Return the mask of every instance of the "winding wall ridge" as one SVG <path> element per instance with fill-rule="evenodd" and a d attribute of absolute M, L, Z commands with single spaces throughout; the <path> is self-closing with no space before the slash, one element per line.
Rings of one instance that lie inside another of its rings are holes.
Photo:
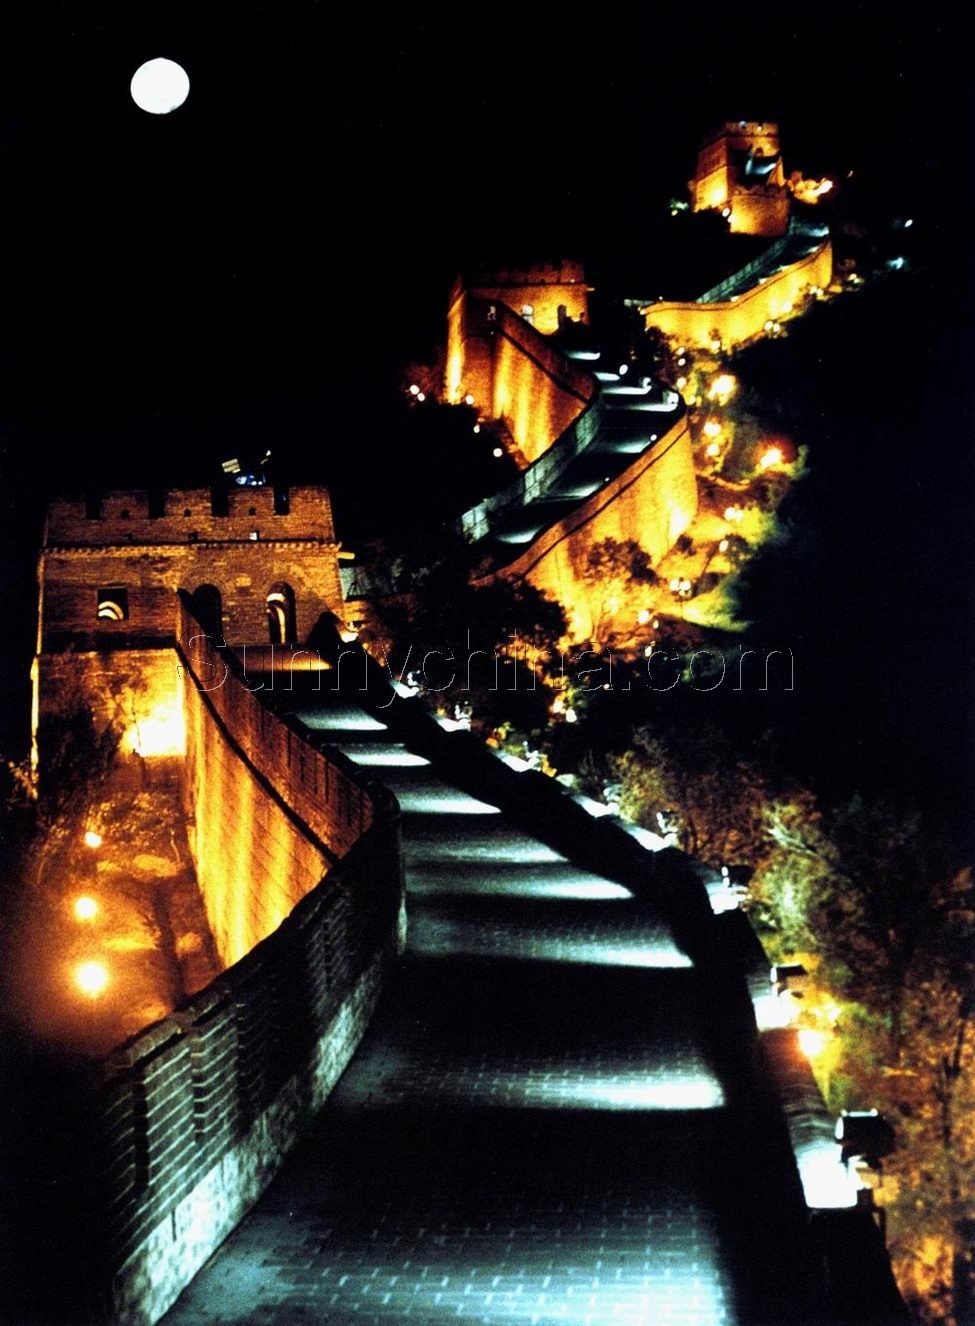
<path fill-rule="evenodd" d="M 725 348 L 733 348 L 762 334 L 765 323 L 789 312 L 787 305 L 794 305 L 810 287 L 827 288 L 832 280 L 833 267 L 831 242 L 828 238 L 810 253 L 732 299 L 710 303 L 664 301 L 644 307 L 645 325 L 693 346 L 706 346 L 711 342 L 713 332 L 717 331 Z"/>

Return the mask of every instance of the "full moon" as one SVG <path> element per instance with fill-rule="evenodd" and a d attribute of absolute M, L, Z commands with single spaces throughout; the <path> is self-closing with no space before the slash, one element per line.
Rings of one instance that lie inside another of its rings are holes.
<path fill-rule="evenodd" d="M 136 71 L 131 80 L 130 90 L 134 103 L 148 113 L 157 115 L 168 114 L 182 105 L 188 96 L 190 85 L 186 72 L 178 63 L 165 58 L 156 58 L 142 64 Z"/>

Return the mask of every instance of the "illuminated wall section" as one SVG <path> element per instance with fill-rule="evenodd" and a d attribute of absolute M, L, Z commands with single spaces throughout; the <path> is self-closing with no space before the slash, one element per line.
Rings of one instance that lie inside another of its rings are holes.
<path fill-rule="evenodd" d="M 168 490 L 157 507 L 145 490 L 104 493 L 97 513 L 88 508 L 82 495 L 55 500 L 49 507 L 40 564 L 41 598 L 41 652 L 56 653 L 68 647 L 78 650 L 117 650 L 172 643 L 175 590 L 195 591 L 205 585 L 219 601 L 224 633 L 234 643 L 268 643 L 267 594 L 282 580 L 294 594 L 297 639 L 305 640 L 324 612 L 342 616 L 343 598 L 329 494 L 321 487 L 291 487 L 283 504 L 272 487 L 231 487 L 223 493 L 223 510 L 216 510 L 210 489 Z M 118 612 L 102 612 L 101 597 L 125 595 Z"/>
<path fill-rule="evenodd" d="M 577 640 L 587 639 L 605 612 L 602 587 L 586 581 L 583 574 L 592 545 L 608 538 L 636 541 L 656 563 L 692 521 L 698 501 L 690 431 L 685 417 L 611 483 L 541 534 L 521 557 L 509 564 L 501 574 L 510 579 L 526 578 L 536 587 L 560 601 L 567 612 L 570 636 Z"/>
<path fill-rule="evenodd" d="M 500 303 L 528 321 L 541 335 L 548 336 L 557 332 L 565 320 L 588 323 L 588 289 L 582 264 L 573 260 L 559 263 L 538 264 L 527 267 L 493 271 L 490 275 L 475 276 L 466 282 L 467 288 L 474 297 L 488 303 Z"/>
<path fill-rule="evenodd" d="M 459 282 L 454 286 L 448 315 L 445 396 L 453 404 L 472 396 L 476 407 L 486 417 L 503 421 L 516 445 L 515 459 L 523 469 L 543 454 L 586 407 L 596 388 L 591 377 L 568 360 L 532 325 L 500 300 L 493 304 L 466 290 Z"/>
<path fill-rule="evenodd" d="M 489 415 L 493 398 L 492 351 L 488 328 L 483 318 L 478 319 L 472 314 L 470 294 L 459 283 L 454 287 L 448 312 L 445 395 L 448 403 L 459 404 L 468 395 L 473 396 L 477 409 Z"/>
<path fill-rule="evenodd" d="M 695 177 L 689 184 L 694 211 L 728 209 L 729 228 L 734 233 L 770 236 L 783 235 L 788 224 L 789 201 L 780 151 L 778 128 L 775 124 L 740 121 L 727 123 L 703 141 L 699 151 Z M 753 176 L 746 174 L 748 159 L 758 167 Z"/>
<path fill-rule="evenodd" d="M 235 963 L 279 926 L 302 898 L 321 881 L 328 867 L 326 856 L 241 756 L 195 686 L 186 689 L 187 758 L 184 771 L 184 797 L 189 815 L 188 837 L 199 883 L 219 956 L 225 967 Z"/>
<path fill-rule="evenodd" d="M 729 225 L 732 233 L 771 237 L 782 236 L 787 230 L 790 212 L 790 198 L 785 190 L 773 194 L 736 190 L 732 193 Z"/>
<path fill-rule="evenodd" d="M 710 304 L 662 302 L 644 307 L 643 312 L 647 329 L 653 327 L 682 343 L 692 346 L 708 346 L 716 330 L 725 349 L 732 349 L 762 334 L 766 322 L 789 315 L 811 288 L 826 289 L 832 280 L 832 248 L 828 239 L 820 248 L 733 300 Z"/>
<path fill-rule="evenodd" d="M 179 639 L 185 658 L 186 757 L 183 763 L 183 800 L 191 823 L 188 831 L 191 853 L 219 954 L 227 965 L 236 961 L 279 926 L 299 901 L 319 883 L 333 863 L 349 852 L 373 823 L 372 796 L 351 776 L 270 711 L 241 679 L 234 660 L 205 641 L 184 602 L 180 610 Z"/>
<path fill-rule="evenodd" d="M 49 719 L 67 716 L 81 708 L 89 709 L 95 730 L 100 732 L 110 723 L 117 724 L 121 734 L 121 756 L 140 755 L 148 759 L 183 756 L 185 749 L 181 680 L 176 656 L 172 649 L 160 648 L 101 652 L 43 653 L 37 656 L 33 670 L 35 731 L 43 743 L 43 725 Z M 38 753 L 43 777 L 43 749 Z"/>
<path fill-rule="evenodd" d="M 535 360 L 526 354 L 522 346 L 501 335 L 495 343 L 491 416 L 505 422 L 518 447 L 524 462 L 529 465 L 544 454 L 561 433 L 580 415 L 586 404 L 576 395 L 568 393 L 558 381 L 539 367 Z"/>

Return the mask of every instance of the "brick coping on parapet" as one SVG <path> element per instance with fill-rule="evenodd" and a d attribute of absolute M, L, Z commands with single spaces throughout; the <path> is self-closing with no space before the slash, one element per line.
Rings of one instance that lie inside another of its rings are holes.
<path fill-rule="evenodd" d="M 44 547 L 44 554 L 99 555 L 114 552 L 130 553 L 134 549 L 160 553 L 172 550 L 183 552 L 189 547 L 225 547 L 248 546 L 256 544 L 286 548 L 297 548 L 309 545 L 317 545 L 325 548 L 341 546 L 338 540 L 312 536 L 284 539 L 273 537 L 221 539 L 203 538 L 157 543 L 148 543 L 136 540 L 129 543 L 84 544 L 72 543 L 49 544 Z"/>

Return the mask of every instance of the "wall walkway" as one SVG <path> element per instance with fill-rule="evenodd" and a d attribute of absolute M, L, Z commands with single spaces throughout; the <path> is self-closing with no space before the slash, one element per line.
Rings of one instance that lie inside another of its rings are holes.
<path fill-rule="evenodd" d="M 620 828 L 594 819 L 540 774 L 516 774 L 466 734 L 445 734 L 408 703 L 379 714 L 336 694 L 318 693 L 294 704 L 294 717 L 392 788 L 401 806 L 409 908 L 407 958 L 358 1052 L 307 1139 L 257 1206 L 166 1318 L 171 1326 L 234 1322 L 482 1322 L 820 1323 L 836 1320 L 778 1099 L 764 1075 L 744 981 L 717 930 L 701 878 L 680 853 L 649 854 Z"/>

